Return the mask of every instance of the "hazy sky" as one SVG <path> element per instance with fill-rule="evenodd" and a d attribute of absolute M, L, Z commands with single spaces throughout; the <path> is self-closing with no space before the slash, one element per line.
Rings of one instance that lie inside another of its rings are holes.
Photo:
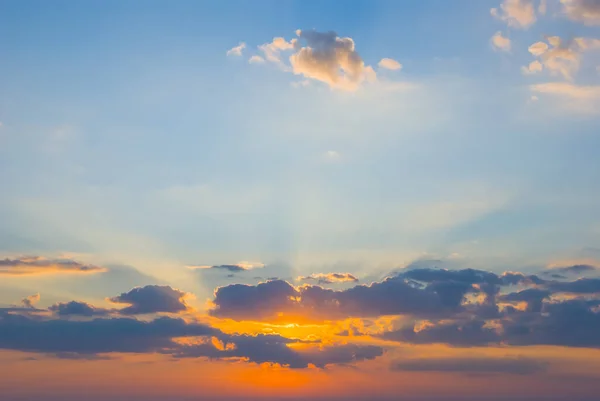
<path fill-rule="evenodd" d="M 0 364 L 9 368 L 0 378 L 3 400 L 79 400 L 304 399 L 343 400 L 596 400 L 600 395 L 600 0 L 254 1 L 0 1 Z"/>

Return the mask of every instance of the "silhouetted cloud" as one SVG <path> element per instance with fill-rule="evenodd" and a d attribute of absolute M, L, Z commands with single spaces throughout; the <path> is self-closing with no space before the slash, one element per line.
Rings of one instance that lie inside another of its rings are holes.
<path fill-rule="evenodd" d="M 519 292 L 507 294 L 500 297 L 499 296 L 499 300 L 507 302 L 527 302 L 527 310 L 531 312 L 540 312 L 542 308 L 543 299 L 547 299 L 551 295 L 551 291 L 534 288 L 530 288 Z"/>
<path fill-rule="evenodd" d="M 138 287 L 131 290 L 118 296 L 110 298 L 110 302 L 131 305 L 119 310 L 120 313 L 126 315 L 143 314 L 163 312 L 170 313 L 176 313 L 185 311 L 189 308 L 185 302 L 186 293 L 172 288 L 169 286 L 150 285 L 143 287 Z"/>
<path fill-rule="evenodd" d="M 358 278 L 353 275 L 349 273 L 318 273 L 307 276 L 302 276 L 298 277 L 297 281 L 309 281 L 316 282 L 319 284 L 330 284 L 334 283 L 355 282 L 359 282 Z"/>
<path fill-rule="evenodd" d="M 4 349 L 51 354 L 60 358 L 78 359 L 103 358 L 112 353 L 159 353 L 171 355 L 178 358 L 205 357 L 215 359 L 226 359 L 237 358 L 256 363 L 275 363 L 295 368 L 305 368 L 311 365 L 322 367 L 331 364 L 342 364 L 375 358 L 383 354 L 383 349 L 377 346 L 348 344 L 323 346 L 319 344 L 296 350 L 287 345 L 305 341 L 285 338 L 278 335 L 238 335 L 226 334 L 205 324 L 187 322 L 181 319 L 164 317 L 149 321 L 142 321 L 131 318 L 107 318 L 82 321 L 70 320 L 42 320 L 0 312 L 0 348 Z"/>
<path fill-rule="evenodd" d="M 551 271 L 545 273 L 550 274 L 548 273 L 555 272 L 561 274 L 583 274 L 600 270 L 598 267 L 586 264 L 578 264 L 574 265 L 556 268 L 551 269 Z"/>
<path fill-rule="evenodd" d="M 105 268 L 92 265 L 82 264 L 73 260 L 67 259 L 48 259 L 38 256 L 33 257 L 26 257 L 15 259 L 7 259 L 0 260 L 0 275 L 20 276 L 46 274 L 60 274 L 97 273 L 106 271 Z"/>
<path fill-rule="evenodd" d="M 569 282 L 562 282 L 556 281 L 547 283 L 545 287 L 555 292 L 561 292 L 583 294 L 589 294 L 600 293 L 600 278 L 582 278 L 575 281 Z"/>
<path fill-rule="evenodd" d="M 101 308 L 97 308 L 92 305 L 83 302 L 73 301 L 63 303 L 58 303 L 51 306 L 48 309 L 56 314 L 60 316 L 85 316 L 87 317 L 105 315 L 111 311 Z"/>
<path fill-rule="evenodd" d="M 499 373 L 521 375 L 527 375 L 544 372 L 549 365 L 545 362 L 523 357 L 513 358 L 509 357 L 503 358 L 438 358 L 398 360 L 392 363 L 392 370 L 420 372 L 451 372 L 465 374 Z"/>

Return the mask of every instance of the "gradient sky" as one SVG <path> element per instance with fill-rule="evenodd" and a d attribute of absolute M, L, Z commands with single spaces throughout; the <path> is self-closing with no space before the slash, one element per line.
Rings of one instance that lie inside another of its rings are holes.
<path fill-rule="evenodd" d="M 592 401 L 600 398 L 600 0 L 258 1 L 60 1 L 0 0 L 0 367 L 0 394 L 3 401 L 216 400 Z"/>

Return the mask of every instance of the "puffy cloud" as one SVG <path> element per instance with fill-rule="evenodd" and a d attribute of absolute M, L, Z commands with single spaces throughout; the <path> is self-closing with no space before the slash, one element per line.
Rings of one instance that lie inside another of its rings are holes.
<path fill-rule="evenodd" d="M 540 312 L 542 309 L 544 299 L 548 299 L 551 294 L 551 291 L 534 288 L 530 288 L 521 291 L 500 296 L 498 300 L 505 302 L 527 302 L 527 310 L 531 312 Z"/>
<path fill-rule="evenodd" d="M 225 270 L 233 273 L 246 271 L 258 268 L 263 268 L 265 265 L 259 262 L 248 262 L 244 261 L 236 264 L 214 265 L 192 265 L 186 266 L 190 269 L 195 270 Z"/>
<path fill-rule="evenodd" d="M 398 70 L 402 69 L 402 64 L 395 60 L 390 58 L 384 58 L 379 61 L 378 66 L 385 69 L 392 70 Z"/>
<path fill-rule="evenodd" d="M 408 315 L 426 317 L 439 316 L 450 316 L 468 310 L 463 304 L 467 294 L 483 294 L 491 305 L 500 286 L 539 283 L 544 282 L 536 276 L 526 276 L 520 273 L 506 273 L 499 276 L 494 273 L 470 269 L 455 271 L 439 269 L 415 269 L 370 285 L 359 285 L 348 289 L 337 291 L 314 285 L 295 287 L 285 281 L 278 280 L 252 285 L 235 284 L 218 288 L 213 299 L 214 308 L 210 312 L 213 316 L 230 318 L 238 320 L 268 320 L 301 317 L 308 319 L 327 320 L 355 317 L 367 317 L 387 315 Z M 428 284 L 422 286 L 419 282 Z"/>
<path fill-rule="evenodd" d="M 71 301 L 66 303 L 58 303 L 51 306 L 48 309 L 54 313 L 59 316 L 84 316 L 88 317 L 108 314 L 110 312 L 106 309 L 98 308 L 84 302 Z"/>
<path fill-rule="evenodd" d="M 442 322 L 438 324 L 430 324 L 416 325 L 413 327 L 407 327 L 382 334 L 381 337 L 388 340 L 417 344 L 422 344 L 443 343 L 455 346 L 469 347 L 476 346 L 485 346 L 491 344 L 496 344 L 500 342 L 501 338 L 496 329 L 491 327 L 487 327 L 485 321 L 477 319 L 465 322 Z"/>
<path fill-rule="evenodd" d="M 506 0 L 500 5 L 500 9 L 496 8 L 492 8 L 491 11 L 492 16 L 506 22 L 509 26 L 517 28 L 527 28 L 536 21 L 535 9 L 533 0 Z"/>
<path fill-rule="evenodd" d="M 322 367 L 332 364 L 345 364 L 378 357 L 383 354 L 383 349 L 379 346 L 347 344 L 341 345 L 331 344 L 327 345 L 317 344 L 295 349 L 288 346 L 303 341 L 285 338 L 278 335 L 238 335 L 226 334 L 208 325 L 166 317 L 159 318 L 149 321 L 142 321 L 131 318 L 97 318 L 93 320 L 41 320 L 0 312 L 0 349 L 4 349 L 53 354 L 58 357 L 81 358 L 106 358 L 106 354 L 115 353 L 161 353 L 180 358 L 204 357 L 214 359 L 240 359 L 255 363 L 275 363 L 295 368 L 305 368 L 311 365 Z"/>
<path fill-rule="evenodd" d="M 416 359 L 399 360 L 392 363 L 391 370 L 418 372 L 450 372 L 464 374 L 479 374 L 484 373 L 488 374 L 499 373 L 519 375 L 528 375 L 542 372 L 547 369 L 547 363 L 528 358 L 520 357 L 488 358 L 438 358 Z"/>
<path fill-rule="evenodd" d="M 35 304 L 40 300 L 40 293 L 29 296 L 28 296 L 21 301 L 22 305 L 27 308 L 35 308 Z"/>
<path fill-rule="evenodd" d="M 249 59 L 249 63 L 254 64 L 260 64 L 265 63 L 265 59 L 262 57 L 258 55 L 254 55 Z"/>
<path fill-rule="evenodd" d="M 372 67 L 366 65 L 356 50 L 354 40 L 348 37 L 339 37 L 335 31 L 319 32 L 315 30 L 296 30 L 297 37 L 289 41 L 281 37 L 274 38 L 272 42 L 258 46 L 265 61 L 276 64 L 285 71 L 289 71 L 304 78 L 323 82 L 333 88 L 345 90 L 356 90 L 363 82 L 376 80 L 376 74 Z M 394 60 L 387 59 L 386 65 L 391 66 Z M 289 54 L 287 61 L 283 56 L 284 52 Z M 393 64 L 396 70 L 397 65 Z"/>
<path fill-rule="evenodd" d="M 67 259 L 59 259 L 53 260 L 37 256 L 35 257 L 26 257 L 15 259 L 7 259 L 0 260 L 0 275 L 19 276 L 46 274 L 66 274 L 89 273 L 94 273 L 105 272 L 107 269 L 98 266 L 82 264 L 73 260 Z"/>
<path fill-rule="evenodd" d="M 226 54 L 228 56 L 242 56 L 242 53 L 245 48 L 246 48 L 246 44 L 244 42 L 240 42 L 239 45 L 232 48 L 227 51 Z"/>
<path fill-rule="evenodd" d="M 543 69 L 543 65 L 537 60 L 533 60 L 528 66 L 524 67 L 521 69 L 523 73 L 528 75 L 530 74 L 534 74 L 542 71 Z"/>
<path fill-rule="evenodd" d="M 177 313 L 187 311 L 188 307 L 185 301 L 186 293 L 170 287 L 170 286 L 148 285 L 144 287 L 138 287 L 115 297 L 109 299 L 112 303 L 129 304 L 129 306 L 119 310 L 119 313 L 126 315 L 142 314 L 157 313 L 161 312 L 170 313 Z"/>
<path fill-rule="evenodd" d="M 564 8 L 564 13 L 571 19 L 575 21 L 581 22 L 587 25 L 600 25 L 600 0 L 560 0 Z"/>
<path fill-rule="evenodd" d="M 502 35 L 501 31 L 496 32 L 492 37 L 491 40 L 492 47 L 496 50 L 506 51 L 507 52 L 511 50 L 511 40 L 508 38 Z"/>
<path fill-rule="evenodd" d="M 572 80 L 574 75 L 579 69 L 583 52 L 600 49 L 600 39 L 577 37 L 567 43 L 557 36 L 546 37 L 547 43 L 541 41 L 533 44 L 529 47 L 529 52 L 533 55 L 540 58 L 541 63 L 537 64 L 531 63 L 527 70 L 530 72 L 535 72 L 543 70 L 541 64 L 553 75 L 560 75 L 567 79 Z"/>
<path fill-rule="evenodd" d="M 353 275 L 349 273 L 319 273 L 315 274 L 311 274 L 310 276 L 304 276 L 298 277 L 298 281 L 311 281 L 316 282 L 319 284 L 330 284 L 334 283 L 355 282 L 359 282 L 358 278 Z"/>

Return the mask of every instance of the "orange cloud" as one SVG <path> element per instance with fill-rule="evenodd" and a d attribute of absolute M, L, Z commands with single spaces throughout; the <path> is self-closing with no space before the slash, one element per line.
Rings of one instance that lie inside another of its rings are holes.
<path fill-rule="evenodd" d="M 37 275 L 46 274 L 81 274 L 106 272 L 105 268 L 97 266 L 82 264 L 73 260 L 67 259 L 58 259 L 56 260 L 48 259 L 38 256 L 32 257 L 24 257 L 16 259 L 8 259 L 0 260 L 0 275 L 17 276 Z"/>

